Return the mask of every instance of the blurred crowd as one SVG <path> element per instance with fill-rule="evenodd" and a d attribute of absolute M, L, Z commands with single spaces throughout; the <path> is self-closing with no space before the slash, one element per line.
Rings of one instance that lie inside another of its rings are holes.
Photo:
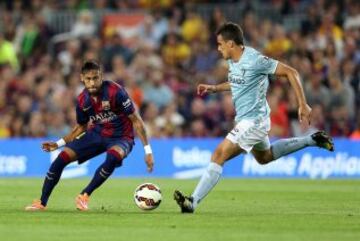
<path fill-rule="evenodd" d="M 78 75 L 83 59 L 98 59 L 103 65 L 105 79 L 112 80 L 124 85 L 139 109 L 151 137 L 210 137 L 226 135 L 234 125 L 234 111 L 230 92 L 202 97 L 196 95 L 196 86 L 200 83 L 216 84 L 227 80 L 227 64 L 217 53 L 214 31 L 223 23 L 230 20 L 214 1 L 137 0 L 129 1 L 92 0 L 43 1 L 39 0 L 0 1 L 0 137 L 44 137 L 53 138 L 65 135 L 76 123 L 74 105 L 76 97 L 83 88 Z M 246 5 L 240 13 L 241 20 L 236 22 L 243 28 L 246 43 L 269 56 L 280 60 L 296 68 L 300 73 L 307 99 L 313 109 L 311 125 L 299 124 L 295 94 L 287 80 L 272 76 L 268 95 L 272 124 L 270 135 L 277 138 L 310 133 L 317 129 L 324 129 L 334 136 L 360 139 L 360 2 L 355 0 L 337 1 L 299 1 L 273 0 L 270 5 L 282 16 L 296 13 L 300 5 L 304 7 L 299 28 L 285 28 L 286 23 L 273 21 L 265 15 L 260 17 L 251 6 L 251 1 L 245 1 Z M 94 12 L 105 9 L 115 11 L 143 11 L 146 16 L 141 27 L 131 41 L 126 41 L 120 32 L 103 33 L 101 21 L 94 17 Z M 49 20 L 53 12 L 76 10 L 78 17 L 68 33 L 59 33 L 50 27 Z M 212 11 L 206 17 L 199 15 L 196 6 L 204 2 L 213 3 Z M 228 6 L 241 3 L 237 1 L 220 1 Z M 55 39 L 57 44 L 49 46 Z"/>

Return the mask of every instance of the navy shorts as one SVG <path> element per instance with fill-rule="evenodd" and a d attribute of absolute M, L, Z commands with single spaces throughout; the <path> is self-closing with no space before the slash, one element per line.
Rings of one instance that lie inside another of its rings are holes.
<path fill-rule="evenodd" d="M 117 137 L 109 138 L 111 137 L 103 137 L 99 134 L 95 132 L 85 132 L 85 134 L 81 135 L 71 142 L 70 142 L 65 146 L 71 149 L 76 153 L 78 162 L 80 164 L 96 156 L 105 152 L 113 146 L 117 145 L 121 147 L 125 154 L 124 158 L 130 153 L 134 145 L 134 141 L 130 139 L 121 138 Z"/>

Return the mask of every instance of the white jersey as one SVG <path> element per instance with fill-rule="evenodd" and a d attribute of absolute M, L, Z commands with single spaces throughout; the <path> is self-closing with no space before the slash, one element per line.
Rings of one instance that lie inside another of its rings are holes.
<path fill-rule="evenodd" d="M 235 107 L 236 113 L 235 121 L 238 122 L 244 119 L 259 119 L 257 118 L 265 119 L 269 117 L 270 111 L 266 98 L 266 94 L 269 83 L 268 74 L 274 74 L 278 61 L 267 57 L 251 47 L 245 46 L 244 51 L 239 61 L 235 62 L 231 60 L 227 61 L 229 65 L 228 80 L 231 85 L 232 99 Z"/>

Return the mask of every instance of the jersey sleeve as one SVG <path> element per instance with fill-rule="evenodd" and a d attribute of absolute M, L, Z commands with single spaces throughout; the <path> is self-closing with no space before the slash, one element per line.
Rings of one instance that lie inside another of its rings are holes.
<path fill-rule="evenodd" d="M 135 109 L 134 105 L 132 101 L 129 97 L 125 89 L 122 88 L 118 90 L 116 94 L 116 103 L 126 115 L 130 115 L 134 113 Z"/>
<path fill-rule="evenodd" d="M 88 123 L 89 119 L 89 117 L 85 111 L 80 107 L 79 103 L 77 103 L 76 106 L 76 118 L 77 122 L 79 125 L 83 125 L 87 123 Z"/>
<path fill-rule="evenodd" d="M 278 66 L 278 61 L 269 57 L 262 55 L 258 55 L 255 64 L 257 71 L 262 74 L 274 74 L 276 70 L 277 64 Z"/>

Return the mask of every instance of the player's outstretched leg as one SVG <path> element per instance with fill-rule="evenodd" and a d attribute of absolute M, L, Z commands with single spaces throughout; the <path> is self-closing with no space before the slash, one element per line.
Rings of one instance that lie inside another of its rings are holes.
<path fill-rule="evenodd" d="M 201 177 L 191 197 L 187 197 L 177 190 L 174 193 L 174 198 L 179 206 L 182 213 L 193 213 L 195 208 L 199 203 L 213 188 L 218 182 L 222 173 L 222 166 L 214 162 L 211 162 Z"/>
<path fill-rule="evenodd" d="M 116 151 L 111 149 L 107 151 L 107 154 L 105 162 L 100 165 L 96 171 L 91 181 L 85 189 L 77 196 L 75 200 L 77 210 L 84 211 L 88 210 L 88 208 L 89 198 L 93 191 L 103 184 L 113 172 L 116 167 L 121 165 L 123 157 Z"/>
<path fill-rule="evenodd" d="M 218 182 L 221 176 L 223 170 L 222 165 L 228 160 L 242 152 L 242 149 L 237 145 L 226 139 L 217 147 L 217 148 L 213 154 L 212 159 L 209 165 L 201 177 L 193 193 L 190 197 L 183 195 L 180 191 L 176 190 L 174 193 L 174 198 L 181 209 L 181 212 L 186 213 L 192 213 L 200 202 L 200 201 L 204 199 L 209 192 L 213 189 Z"/>
<path fill-rule="evenodd" d="M 25 210 L 30 211 L 34 211 L 45 210 L 46 208 L 47 203 L 52 191 L 58 182 L 61 176 L 63 170 L 71 161 L 72 160 L 67 152 L 63 151 L 62 151 L 51 165 L 49 169 L 45 178 L 42 190 L 42 194 L 40 200 L 34 200 L 32 204 L 26 207 L 25 206 Z"/>
<path fill-rule="evenodd" d="M 308 136 L 285 139 L 283 139 L 279 140 L 273 143 L 271 147 L 274 161 L 275 160 L 281 157 L 299 150 L 304 148 L 308 146 L 317 146 L 321 148 L 323 148 L 330 151 L 334 151 L 334 145 L 332 139 L 326 132 L 322 131 L 318 131 L 318 132 Z"/>

